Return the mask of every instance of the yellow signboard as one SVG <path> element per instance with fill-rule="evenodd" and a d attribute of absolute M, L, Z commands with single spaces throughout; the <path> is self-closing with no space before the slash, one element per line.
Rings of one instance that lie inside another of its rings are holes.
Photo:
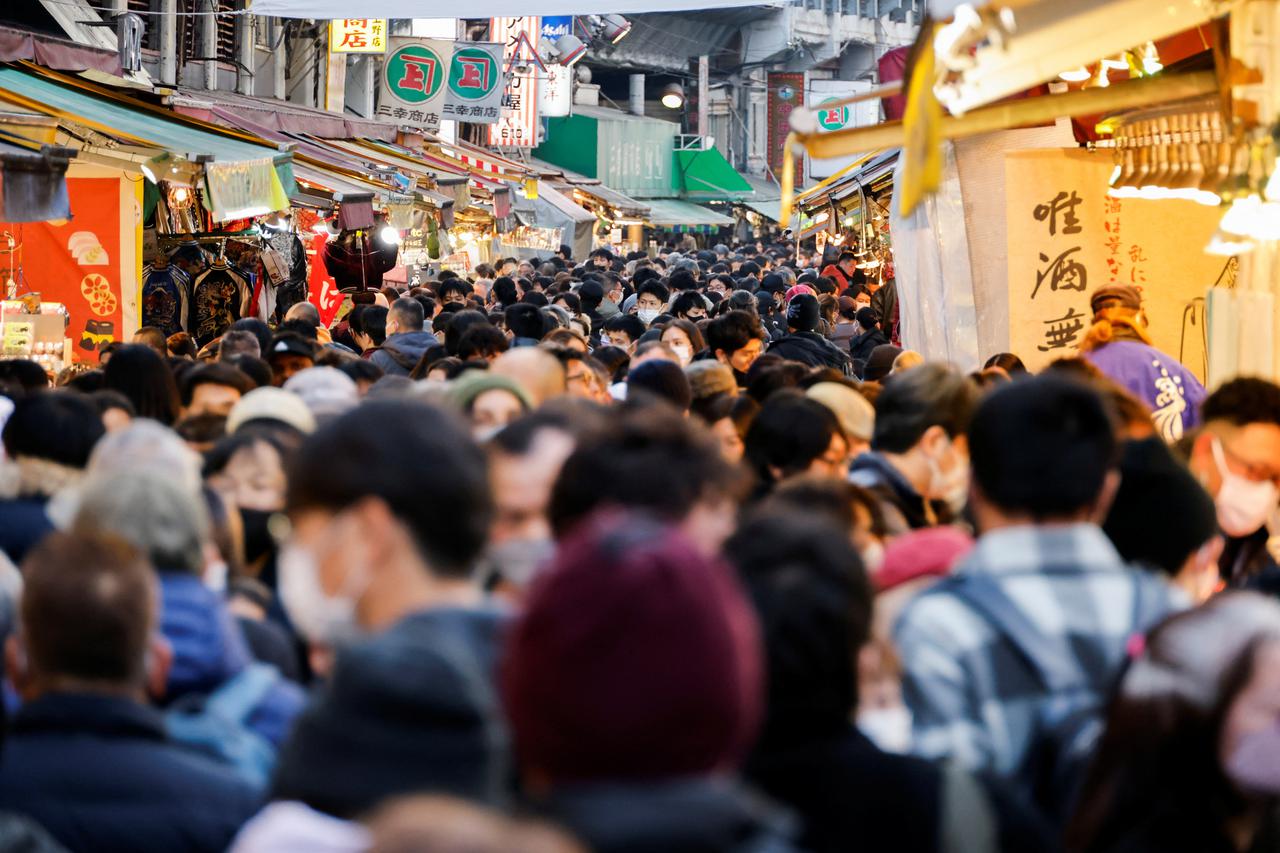
<path fill-rule="evenodd" d="M 330 21 L 330 53 L 341 53 L 383 54 L 386 50 L 387 40 L 387 19 L 335 19 Z"/>

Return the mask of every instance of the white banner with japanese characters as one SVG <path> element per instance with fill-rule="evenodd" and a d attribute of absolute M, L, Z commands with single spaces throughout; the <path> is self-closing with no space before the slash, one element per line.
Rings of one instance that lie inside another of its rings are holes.
<path fill-rule="evenodd" d="M 1092 318 L 1088 300 L 1095 289 L 1113 283 L 1140 287 L 1153 341 L 1161 351 L 1178 358 L 1203 381 L 1204 331 L 1198 302 L 1222 271 L 1225 259 L 1203 252 L 1222 214 L 1217 209 L 1182 200 L 1113 199 L 1107 195 L 1109 177 L 1115 164 L 1109 153 L 1052 149 L 1009 152 L 1005 159 L 1009 284 L 1008 301 L 1010 348 L 1034 371 L 1059 358 L 1074 356 Z"/>
<path fill-rule="evenodd" d="M 503 63 L 505 78 L 499 121 L 488 128 L 488 145 L 495 147 L 511 147 L 534 148 L 538 141 L 538 78 L 544 75 L 548 66 L 537 56 L 536 45 L 539 38 L 540 18 L 535 17 L 493 17 L 490 26 L 490 38 L 503 44 Z"/>
<path fill-rule="evenodd" d="M 442 114 L 444 118 L 475 123 L 493 124 L 499 120 L 504 86 L 502 58 L 503 43 L 455 42 L 449 69 L 448 87 Z"/>
<path fill-rule="evenodd" d="M 447 82 L 450 71 L 450 61 L 454 51 L 454 42 L 449 40 L 402 37 L 391 37 L 390 51 L 382 67 L 379 105 L 376 112 L 378 116 L 398 123 L 423 128 L 431 132 L 437 131 L 446 105 Z"/>

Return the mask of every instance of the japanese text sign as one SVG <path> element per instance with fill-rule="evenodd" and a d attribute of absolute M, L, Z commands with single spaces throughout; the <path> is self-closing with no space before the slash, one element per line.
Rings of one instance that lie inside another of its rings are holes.
<path fill-rule="evenodd" d="M 423 128 L 433 132 L 438 130 L 446 101 L 447 82 L 454 43 L 448 40 L 392 37 L 391 50 L 383 65 L 381 77 L 381 95 L 376 115 L 404 124 Z"/>
<path fill-rule="evenodd" d="M 767 106 L 767 161 L 771 170 L 775 175 L 781 173 L 785 154 L 784 147 L 785 140 L 790 130 L 790 114 L 796 108 L 803 105 L 806 74 L 802 72 L 769 72 L 767 78 L 768 91 Z M 797 160 L 797 168 L 802 175 L 802 163 Z"/>
<path fill-rule="evenodd" d="M 384 54 L 387 47 L 387 19 L 366 19 L 336 19 L 330 21 L 330 37 L 329 48 L 331 53 L 349 53 Z"/>
<path fill-rule="evenodd" d="M 490 38 L 503 44 L 503 61 L 506 74 L 499 120 L 488 128 L 488 145 L 496 147 L 513 147 L 532 148 L 537 145 L 539 78 L 547 73 L 544 63 L 537 56 L 536 47 L 539 37 L 539 17 L 492 18 L 490 26 Z"/>
<path fill-rule="evenodd" d="M 502 62 L 503 43 L 489 43 L 459 42 L 455 44 L 449 69 L 448 86 L 442 113 L 444 118 L 475 123 L 493 124 L 499 120 L 504 89 L 504 74 Z"/>
<path fill-rule="evenodd" d="M 1214 209 L 1183 200 L 1114 199 L 1107 195 L 1108 179 L 1115 163 L 1108 155 L 1080 151 L 1044 149 L 1008 153 L 1005 162 L 1006 173 L 1010 351 L 1019 355 L 1033 372 L 1056 359 L 1075 356 L 1091 322 L 1090 295 L 1106 284 L 1136 285 L 1142 292 L 1149 329 L 1156 347 L 1176 357 L 1181 351 L 1186 367 L 1201 372 L 1203 350 L 1199 328 L 1188 334 L 1189 347 L 1183 347 L 1185 309 L 1193 299 L 1202 298 L 1221 270 L 1221 259 L 1203 253 L 1220 216 Z"/>

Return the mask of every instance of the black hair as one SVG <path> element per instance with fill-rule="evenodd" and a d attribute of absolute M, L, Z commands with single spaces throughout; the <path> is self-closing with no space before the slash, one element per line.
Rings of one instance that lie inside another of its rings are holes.
<path fill-rule="evenodd" d="M 494 298 L 506 309 L 519 301 L 515 280 L 508 276 L 501 276 L 494 280 L 491 291 Z"/>
<path fill-rule="evenodd" d="M 48 376 L 44 368 L 36 362 L 28 359 L 6 359 L 0 361 L 0 384 L 9 383 L 16 385 L 27 393 L 47 388 L 49 383 Z"/>
<path fill-rule="evenodd" d="M 372 305 L 366 307 L 362 313 L 360 319 L 362 333 L 369 337 L 374 346 L 380 346 L 384 343 L 386 336 L 385 328 L 389 309 L 382 306 Z"/>
<path fill-rule="evenodd" d="M 445 335 L 444 346 L 449 355 L 458 356 L 459 346 L 464 333 L 476 325 L 489 325 L 487 315 L 483 312 L 472 309 L 465 309 L 454 314 L 445 328 Z"/>
<path fill-rule="evenodd" d="M 232 358 L 228 363 L 249 377 L 256 387 L 266 387 L 273 385 L 273 372 L 270 366 L 264 359 L 247 355 L 240 355 Z"/>
<path fill-rule="evenodd" d="M 527 303 L 517 303 L 507 308 L 505 314 L 505 324 L 507 329 L 515 337 L 539 340 L 543 337 L 544 325 L 542 316 L 537 306 Z"/>
<path fill-rule="evenodd" d="M 96 443 L 105 431 L 98 408 L 83 395 L 65 391 L 53 391 L 25 397 L 17 401 L 0 435 L 6 454 L 11 457 L 29 457 L 47 460 L 74 468 L 84 468 Z M 153 353 L 148 346 L 137 345 Z"/>
<path fill-rule="evenodd" d="M 744 311 L 732 310 L 714 319 L 707 325 L 706 332 L 707 345 L 713 357 L 718 351 L 723 351 L 727 357 L 743 348 L 753 339 L 760 339 L 763 335 L 756 316 Z"/>
<path fill-rule="evenodd" d="M 1108 473 L 1117 465 L 1117 445 L 1111 412 L 1099 393 L 1084 383 L 1061 376 L 1042 376 L 1003 386 L 989 393 L 978 407 L 969 426 L 969 448 L 974 480 L 986 500 L 1002 510 L 1029 514 L 1035 520 L 1069 517 L 1096 503 Z M 879 397 L 881 403 L 895 389 L 892 382 Z M 878 402 L 876 431 L 879 436 L 880 419 Z M 921 366 L 905 374 L 904 378 L 925 368 Z"/>
<path fill-rule="evenodd" d="M 688 312 L 695 309 L 706 310 L 706 304 L 701 295 L 695 291 L 686 290 L 678 294 L 671 303 L 670 313 L 677 317 L 687 318 Z"/>
<path fill-rule="evenodd" d="M 573 316 L 582 312 L 582 303 L 580 298 L 577 294 L 570 292 L 563 292 L 555 296 L 552 302 L 562 301 Z"/>
<path fill-rule="evenodd" d="M 104 389 L 89 393 L 87 397 L 101 415 L 113 409 L 117 409 L 125 413 L 131 418 L 136 417 L 137 413 L 129 399 L 119 392 Z"/>
<path fill-rule="evenodd" d="M 655 296 L 665 305 L 670 297 L 670 292 L 667 287 L 657 280 L 650 280 L 636 286 L 636 290 L 637 300 L 640 296 L 648 294 Z"/>
<path fill-rule="evenodd" d="M 312 342 L 318 341 L 317 327 L 303 319 L 295 318 L 284 322 L 279 325 L 275 339 L 284 334 L 292 334 Z M 264 353 L 269 353 L 269 347 Z"/>
<path fill-rule="evenodd" d="M 693 291 L 697 289 L 699 285 L 695 276 L 689 270 L 682 268 L 678 268 L 670 273 L 667 280 L 670 288 L 675 291 Z"/>
<path fill-rule="evenodd" d="M 271 329 L 265 322 L 256 318 L 243 318 L 232 323 L 228 330 L 241 331 L 248 331 L 257 338 L 260 348 L 260 354 L 268 353 L 272 339 Z"/>
<path fill-rule="evenodd" d="M 661 275 L 658 270 L 651 266 L 646 266 L 642 267 L 638 267 L 632 277 L 632 284 L 637 288 L 651 280 L 660 281 Z"/>
<path fill-rule="evenodd" d="M 609 375 L 611 381 L 616 382 L 624 379 L 631 358 L 623 348 L 607 345 L 593 349 L 592 357 L 602 365 Z"/>
<path fill-rule="evenodd" d="M 411 532 L 422 555 L 437 575 L 465 579 L 486 542 L 492 510 L 485 460 L 464 423 L 452 413 L 412 400 L 376 400 L 367 402 L 325 425 L 307 439 L 289 468 L 288 506 L 292 510 L 318 508 L 339 511 L 367 497 L 380 498 Z"/>
<path fill-rule="evenodd" d="M 682 521 L 700 501 L 711 498 L 736 498 L 742 485 L 737 469 L 722 458 L 715 440 L 707 430 L 666 405 L 652 405 L 614 413 L 611 422 L 598 433 L 585 439 L 567 460 L 553 489 L 548 514 L 557 537 L 563 537 L 591 512 L 603 507 L 646 510 L 667 521 Z"/>
<path fill-rule="evenodd" d="M 843 434 L 838 421 L 830 409 L 796 390 L 784 389 L 773 394 L 762 406 L 745 437 L 745 458 L 755 472 L 761 483 L 766 484 L 807 470 L 812 462 L 826 453 L 834 435 Z"/>
<path fill-rule="evenodd" d="M 1202 406 L 1202 422 L 1223 421 L 1239 426 L 1255 423 L 1280 425 L 1280 386 L 1261 378 L 1243 377 L 1226 382 L 1206 398 Z"/>
<path fill-rule="evenodd" d="M 487 323 L 470 325 L 458 340 L 455 355 L 464 361 L 496 355 L 506 351 L 509 347 L 509 342 L 505 334 L 500 330 Z"/>
<path fill-rule="evenodd" d="M 992 356 L 984 363 L 984 370 L 994 367 L 998 367 L 1006 371 L 1010 376 L 1025 375 L 1028 371 L 1021 359 L 1013 353 L 1003 352 Z"/>
<path fill-rule="evenodd" d="M 645 325 L 637 316 L 626 314 L 618 314 L 605 322 L 602 331 L 607 332 L 617 331 L 625 333 L 633 343 L 637 341 L 645 334 Z"/>
<path fill-rule="evenodd" d="M 361 358 L 347 360 L 337 366 L 337 369 L 349 377 L 354 381 L 358 382 L 362 381 L 375 382 L 384 375 L 384 371 L 370 360 Z"/>
<path fill-rule="evenodd" d="M 105 376 L 101 367 L 78 374 L 67 381 L 64 388 L 82 393 L 90 394 L 105 389 Z M 0 380 L 1 386 L 4 380 Z"/>
<path fill-rule="evenodd" d="M 879 395 L 875 404 L 876 414 L 872 448 L 877 451 L 902 454 L 918 444 L 926 431 L 933 426 L 941 426 L 950 439 L 965 433 L 978 398 L 978 390 L 968 379 L 948 366 L 937 364 L 925 364 L 894 377 Z"/>
<path fill-rule="evenodd" d="M 234 388 L 244 395 L 255 387 L 253 380 L 233 365 L 228 363 L 210 363 L 196 366 L 185 374 L 181 383 L 181 399 L 183 406 L 190 406 L 196 389 L 199 385 L 206 384 L 221 385 Z"/>
<path fill-rule="evenodd" d="M 180 402 L 177 386 L 169 367 L 154 349 L 145 345 L 124 345 L 111 358 L 104 369 L 105 387 L 122 393 L 132 402 L 139 417 L 150 418 L 169 426 L 175 422 L 179 414 Z"/>
<path fill-rule="evenodd" d="M 436 289 L 436 293 L 441 302 L 446 302 L 451 301 L 446 298 L 446 294 L 453 293 L 460 294 L 464 300 L 470 297 L 473 293 L 473 288 L 465 280 L 458 278 L 449 278 L 451 279 L 441 281 Z"/>

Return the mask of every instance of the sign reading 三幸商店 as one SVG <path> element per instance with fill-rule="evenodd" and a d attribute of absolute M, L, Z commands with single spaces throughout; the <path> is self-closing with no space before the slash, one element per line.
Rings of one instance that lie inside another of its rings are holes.
<path fill-rule="evenodd" d="M 1181 352 L 1186 366 L 1198 375 L 1204 371 L 1199 329 L 1186 336 L 1191 347 L 1183 347 L 1185 309 L 1193 299 L 1202 298 L 1221 270 L 1222 259 L 1203 253 L 1221 215 L 1215 209 L 1184 200 L 1116 199 L 1107 195 L 1109 176 L 1115 164 L 1110 156 L 1075 150 L 1041 149 L 1007 153 L 1005 163 L 1008 270 L 1009 346 L 1033 372 L 1060 358 L 1075 356 L 1092 321 L 1090 294 L 1106 284 L 1132 285 L 1141 290 L 1150 333 L 1157 348 L 1175 356 Z"/>
<path fill-rule="evenodd" d="M 492 124 L 499 121 L 504 84 L 502 60 L 503 43 L 455 42 L 449 70 L 448 86 L 442 113 L 443 118 L 475 123 Z"/>
<path fill-rule="evenodd" d="M 336 19 L 330 21 L 329 46 L 330 53 L 384 54 L 387 47 L 387 19 L 374 18 L 364 19 Z"/>
<path fill-rule="evenodd" d="M 447 82 L 454 43 L 448 40 L 393 37 L 381 74 L 380 99 L 376 115 L 404 124 L 420 127 L 432 132 L 438 131 L 446 100 Z"/>
<path fill-rule="evenodd" d="M 547 73 L 548 66 L 538 57 L 536 47 L 539 36 L 539 17 L 493 17 L 490 26 L 490 38 L 503 44 L 504 90 L 502 94 L 499 120 L 488 128 L 488 145 L 495 147 L 513 147 L 532 148 L 537 145 L 539 78 Z"/>

